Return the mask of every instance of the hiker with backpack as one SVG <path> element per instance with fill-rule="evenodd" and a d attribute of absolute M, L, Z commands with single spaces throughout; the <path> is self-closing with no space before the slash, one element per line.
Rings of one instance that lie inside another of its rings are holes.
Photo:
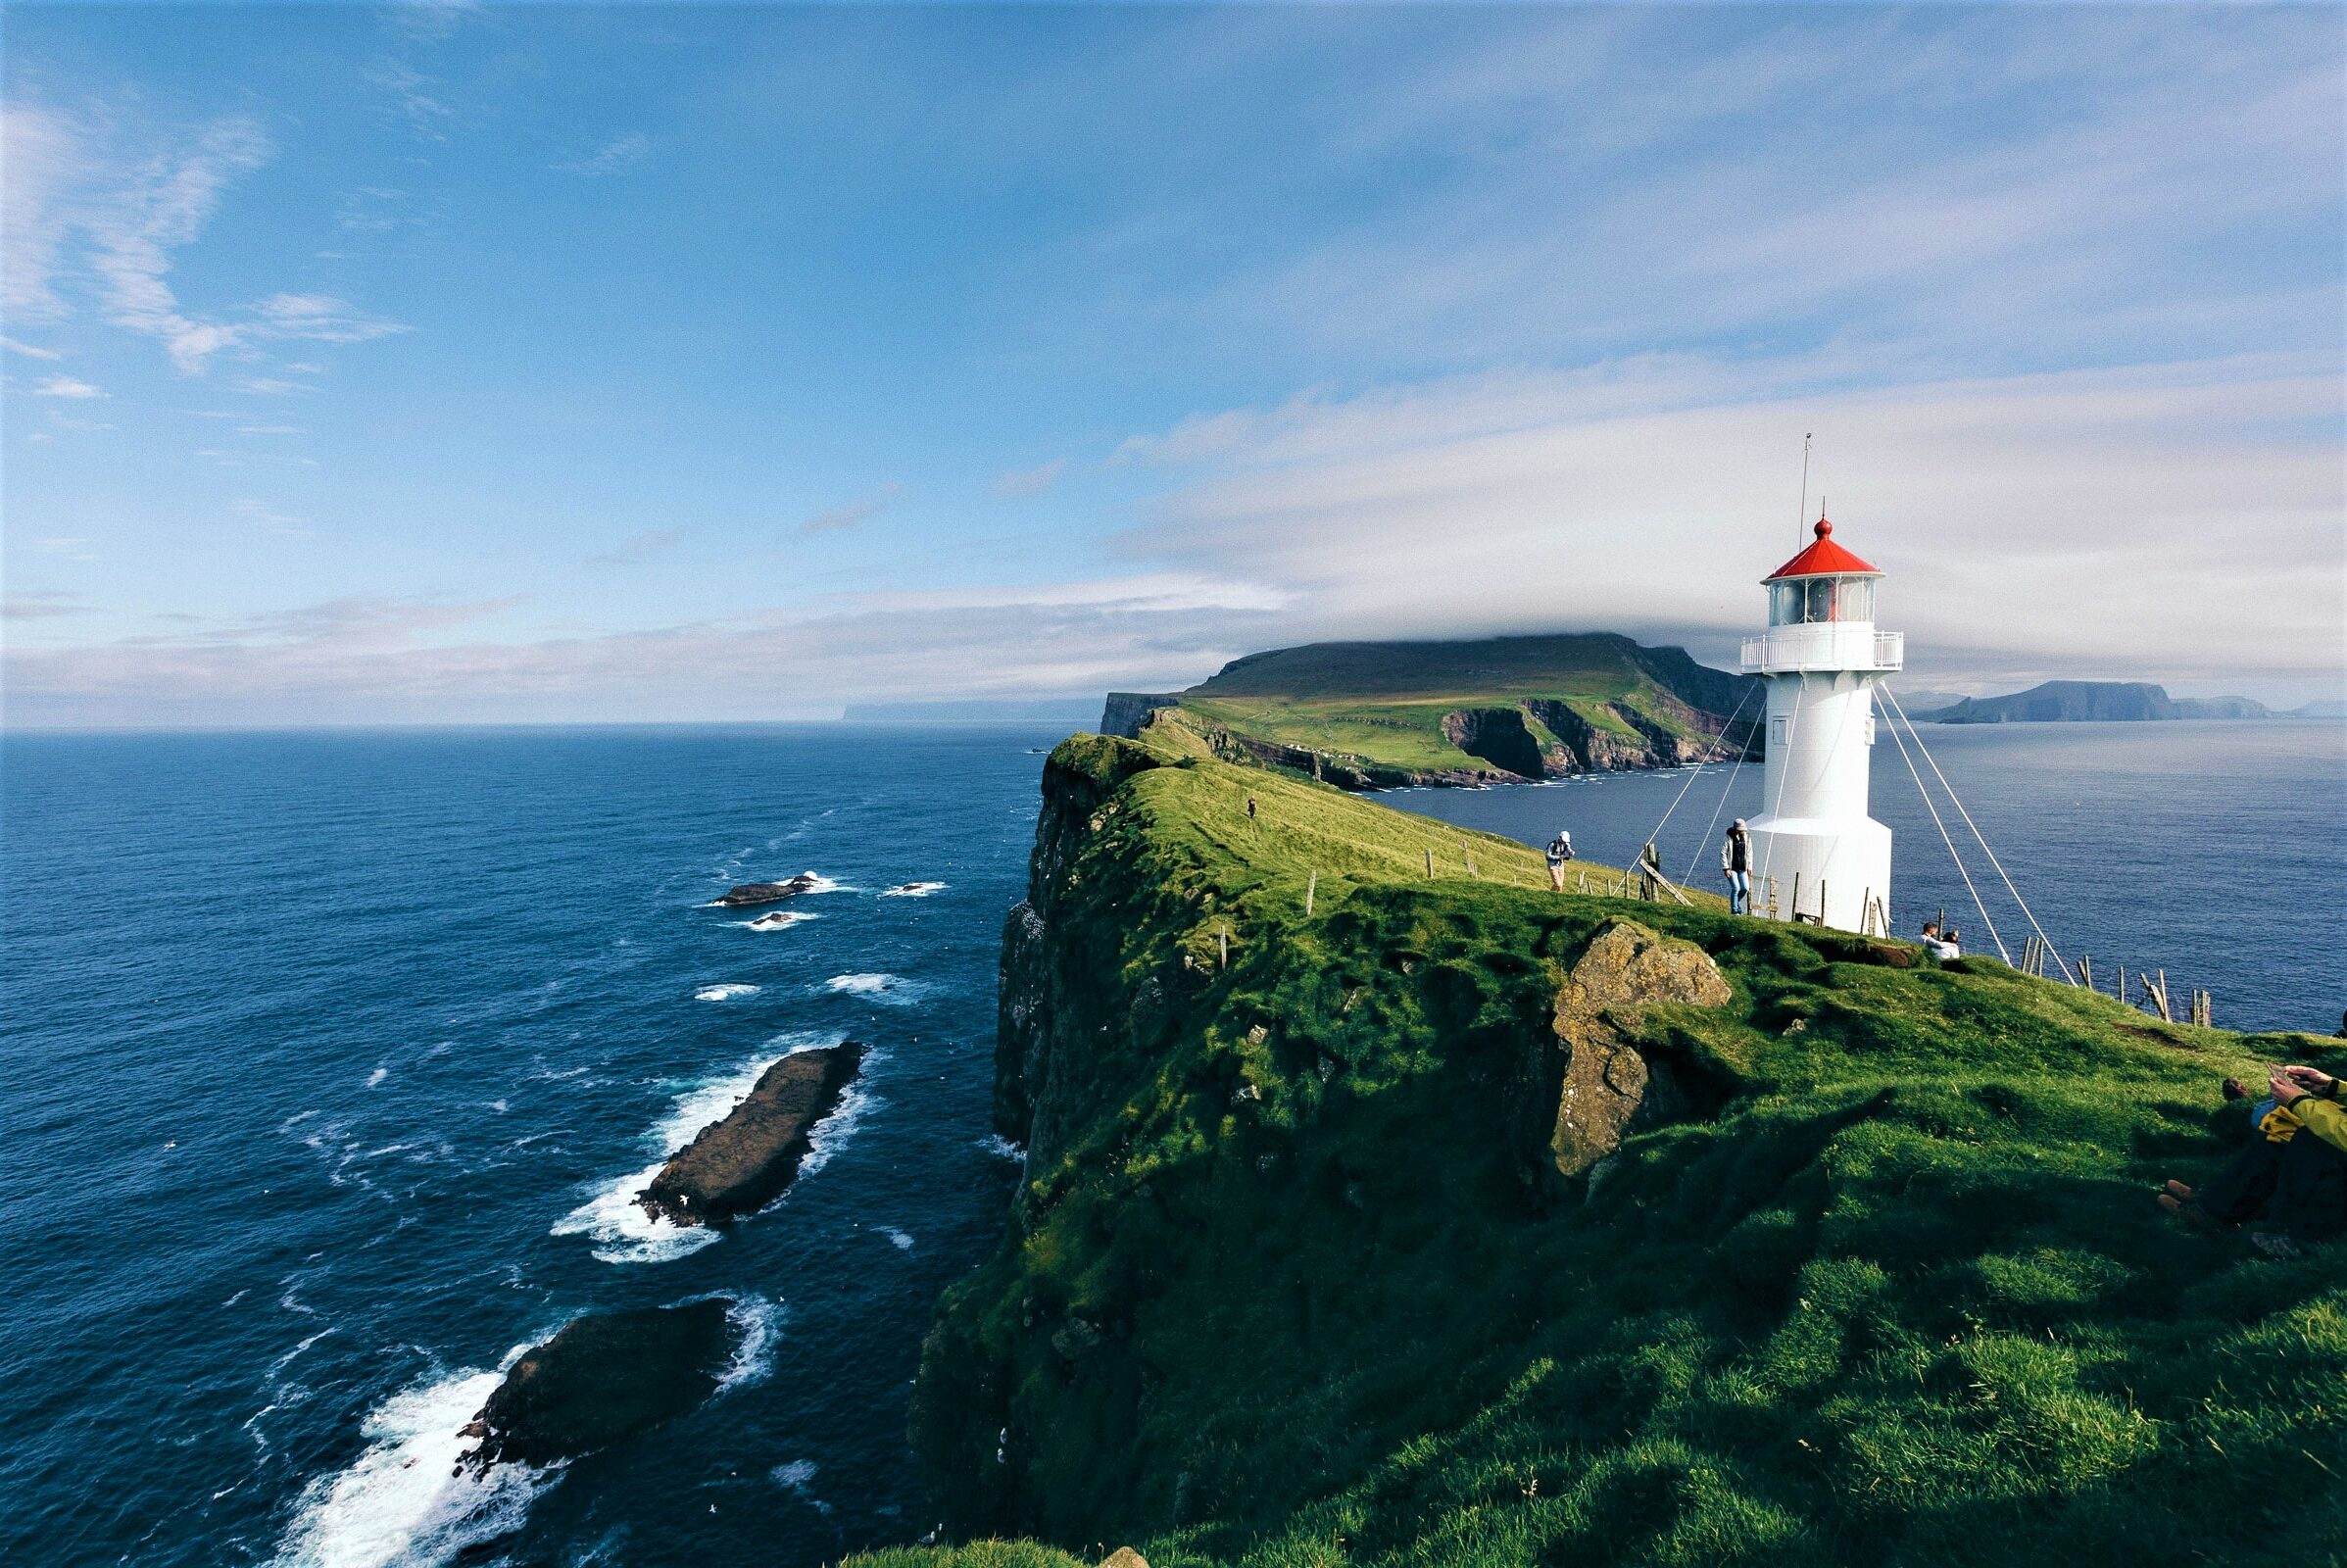
<path fill-rule="evenodd" d="M 1554 891 L 1561 894 L 1565 891 L 1565 865 L 1576 858 L 1569 830 L 1561 828 L 1545 848 L 1545 858 Z"/>

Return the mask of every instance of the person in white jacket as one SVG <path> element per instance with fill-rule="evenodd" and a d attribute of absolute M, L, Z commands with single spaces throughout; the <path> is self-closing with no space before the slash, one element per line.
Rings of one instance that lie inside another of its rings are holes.
<path fill-rule="evenodd" d="M 1730 888 L 1732 913 L 1748 915 L 1750 906 L 1749 841 L 1745 820 L 1739 818 L 1734 821 L 1726 836 L 1721 854 L 1722 869 Z"/>

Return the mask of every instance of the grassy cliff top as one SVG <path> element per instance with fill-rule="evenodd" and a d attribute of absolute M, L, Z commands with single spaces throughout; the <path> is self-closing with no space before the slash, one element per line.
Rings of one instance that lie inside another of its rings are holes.
<path fill-rule="evenodd" d="M 1029 1171 L 1002 1251 L 947 1295 L 925 1351 L 914 1425 L 961 1533 L 1034 1538 L 863 1559 L 890 1568 L 1055 1568 L 1129 1540 L 1154 1567 L 1630 1563 L 2325 1562 L 2345 1549 L 2347 1260 L 2337 1247 L 2283 1265 L 2165 1222 L 2150 1200 L 2159 1177 L 2205 1175 L 2247 1134 L 2218 1082 L 2283 1058 L 2341 1066 L 2337 1043 L 2176 1026 L 1981 958 L 1942 965 L 1908 947 L 1687 908 L 1550 893 L 1531 852 L 1312 785 L 1172 748 L 1081 736 L 1052 755 L 1033 895 L 1048 1004 L 1006 1028 L 1006 1058 L 1045 1064 L 1034 1093 L 1067 1130 Z M 1730 1001 L 1630 1009 L 1607 1020 L 1675 1093 L 1594 1172 L 1566 1178 L 1548 1155 L 1562 1058 L 1550 1021 L 1564 977 L 1625 920 L 1709 956 Z"/>
<path fill-rule="evenodd" d="M 1348 763 L 1384 783 L 1392 775 L 1542 774 L 1591 766 L 1643 765 L 1680 760 L 1675 742 L 1709 747 L 1735 711 L 1746 689 L 1740 678 L 1697 665 L 1679 649 L 1645 649 L 1613 633 L 1494 638 L 1469 641 L 1315 644 L 1247 656 L 1175 699 L 1193 729 Z"/>

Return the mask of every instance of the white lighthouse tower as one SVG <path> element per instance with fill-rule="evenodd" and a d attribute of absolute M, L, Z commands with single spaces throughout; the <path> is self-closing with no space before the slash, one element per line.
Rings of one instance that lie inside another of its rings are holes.
<path fill-rule="evenodd" d="M 1764 580 L 1770 594 L 1770 629 L 1743 643 L 1741 668 L 1768 680 L 1763 813 L 1749 822 L 1755 911 L 1767 908 L 1774 888 L 1777 915 L 1851 930 L 1886 930 L 1891 865 L 1891 830 L 1868 816 L 1869 763 L 1875 737 L 1874 686 L 1881 676 L 1903 665 L 1903 635 L 1875 629 L 1875 597 L 1882 572 L 1833 540 L 1833 525 L 1820 515 L 1813 542 Z"/>

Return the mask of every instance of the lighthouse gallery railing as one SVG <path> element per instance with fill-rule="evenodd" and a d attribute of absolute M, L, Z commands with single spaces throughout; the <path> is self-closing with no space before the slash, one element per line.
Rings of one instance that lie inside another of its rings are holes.
<path fill-rule="evenodd" d="M 1823 622 L 1772 627 L 1767 633 L 1741 641 L 1741 671 L 1756 674 L 1812 670 L 1861 670 L 1889 671 L 1903 668 L 1903 633 L 1879 632 L 1865 624 Z"/>

